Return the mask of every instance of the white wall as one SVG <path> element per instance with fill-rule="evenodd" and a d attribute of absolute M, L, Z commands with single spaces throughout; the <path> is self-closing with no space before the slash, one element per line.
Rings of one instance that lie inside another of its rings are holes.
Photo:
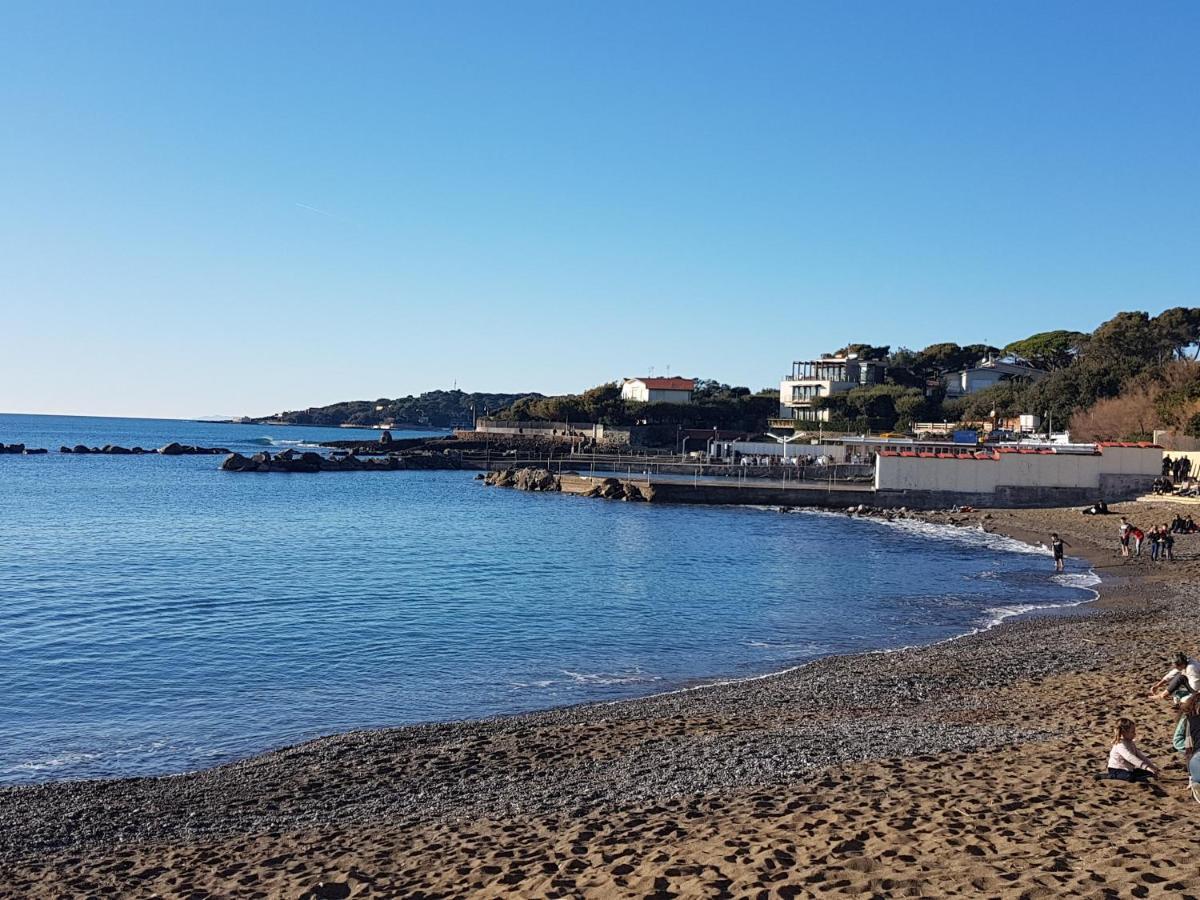
<path fill-rule="evenodd" d="M 1085 488 L 1099 489 L 1101 475 L 1132 475 L 1153 477 L 1161 471 L 1162 450 L 1152 448 L 1104 447 L 1098 455 L 1001 453 L 995 460 L 879 456 L 876 472 L 876 487 L 883 489 L 991 493 L 1001 486 Z"/>

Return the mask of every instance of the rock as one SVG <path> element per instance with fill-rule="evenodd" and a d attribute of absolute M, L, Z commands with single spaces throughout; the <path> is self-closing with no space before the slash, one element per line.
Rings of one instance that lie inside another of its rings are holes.
<path fill-rule="evenodd" d="M 624 495 L 624 489 L 621 483 L 617 478 L 606 478 L 600 483 L 599 490 L 599 497 L 606 499 L 621 499 Z"/>
<path fill-rule="evenodd" d="M 0 453 L 22 454 L 25 450 L 25 444 L 13 444 L 6 446 L 0 442 Z"/>
<path fill-rule="evenodd" d="M 378 442 L 382 445 L 387 445 L 393 443 L 393 438 L 389 430 L 384 430 Z"/>
<path fill-rule="evenodd" d="M 632 483 L 628 483 L 624 485 L 624 495 L 623 499 L 627 501 L 640 501 L 644 502 L 646 498 L 644 496 L 636 485 Z"/>
<path fill-rule="evenodd" d="M 73 452 L 77 454 L 86 454 L 92 452 L 89 448 L 83 445 L 77 445 L 73 448 Z"/>
<path fill-rule="evenodd" d="M 183 446 L 176 442 L 172 442 L 159 449 L 158 453 L 162 455 L 172 456 L 173 455 L 181 455 L 185 452 Z"/>
<path fill-rule="evenodd" d="M 256 464 L 241 454 L 234 452 L 222 462 L 220 469 L 226 471 L 246 471 Z"/>
<path fill-rule="evenodd" d="M 310 895 L 315 900 L 342 900 L 351 896 L 351 888 L 346 882 L 328 882 L 322 881 L 311 890 Z"/>
<path fill-rule="evenodd" d="M 45 454 L 49 451 L 45 448 L 26 448 L 24 452 L 27 455 L 36 455 Z"/>
<path fill-rule="evenodd" d="M 65 446 L 60 446 L 59 451 L 61 453 L 73 453 L 72 449 L 64 445 Z"/>

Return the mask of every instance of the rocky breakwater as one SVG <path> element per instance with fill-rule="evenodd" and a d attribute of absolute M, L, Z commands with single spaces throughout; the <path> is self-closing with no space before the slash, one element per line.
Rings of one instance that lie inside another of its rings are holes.
<path fill-rule="evenodd" d="M 508 487 L 528 491 L 553 492 L 561 491 L 561 480 L 547 469 L 530 467 L 517 469 L 510 468 L 489 472 L 484 479 L 485 484 L 502 487 Z"/>
<path fill-rule="evenodd" d="M 6 445 L 0 442 L 0 454 L 16 454 L 33 455 L 44 454 L 48 452 L 45 448 L 30 448 L 21 443 Z"/>
<path fill-rule="evenodd" d="M 192 445 L 184 445 L 176 442 L 172 442 L 158 449 L 147 449 L 137 446 L 129 448 L 117 445 L 106 444 L 100 447 L 89 447 L 83 444 L 72 447 L 60 446 L 59 452 L 66 454 L 133 455 L 157 454 L 166 456 L 189 455 L 217 455 L 230 453 L 230 449 L 218 447 L 204 447 Z"/>
<path fill-rule="evenodd" d="M 502 487 L 509 487 L 524 491 L 558 492 L 563 490 L 561 478 L 544 468 L 527 467 L 527 468 L 508 468 L 490 472 L 485 476 L 476 476 L 483 479 L 485 484 Z M 636 485 L 631 482 L 623 482 L 618 478 L 609 477 L 601 480 L 585 492 L 580 493 L 574 486 L 568 491 L 586 497 L 612 500 L 645 501 L 650 498 Z"/>
<path fill-rule="evenodd" d="M 646 501 L 646 497 L 638 486 L 631 482 L 622 482 L 618 479 L 609 477 L 603 480 L 586 492 L 582 496 L 593 498 L 632 501 Z"/>
<path fill-rule="evenodd" d="M 361 457 L 353 453 L 328 456 L 315 452 L 299 452 L 290 449 L 274 455 L 268 452 L 261 452 L 248 457 L 238 453 L 231 453 L 220 466 L 222 470 L 236 472 L 268 472 L 301 473 L 364 471 L 433 470 L 461 469 L 461 461 L 453 456 L 437 453 L 419 453 Z"/>

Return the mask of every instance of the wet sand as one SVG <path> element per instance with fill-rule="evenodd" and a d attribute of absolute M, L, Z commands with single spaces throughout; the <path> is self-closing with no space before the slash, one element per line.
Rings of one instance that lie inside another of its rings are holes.
<path fill-rule="evenodd" d="M 878 896 L 1200 896 L 1190 824 L 1200 810 L 1187 792 L 1187 775 L 1168 748 L 1175 718 L 1169 705 L 1145 697 L 1175 648 L 1197 653 L 1193 616 L 1200 597 L 1200 535 L 1177 537 L 1175 564 L 1120 559 L 1115 553 L 1118 516 L 1087 518 L 1072 510 L 989 511 L 953 516 L 959 523 L 1043 542 L 1057 529 L 1105 580 L 1095 614 L 1014 621 L 980 634 L 926 648 L 824 660 L 768 678 L 619 703 L 558 710 L 512 718 L 339 735 L 199 773 L 169 778 L 69 783 L 0 791 L 0 896 L 362 897 L 775 897 L 871 894 Z M 1148 786 L 1099 781 L 1114 721 L 1125 714 L 1141 723 L 1139 744 L 1166 769 L 1161 783 Z M 1113 506 L 1144 528 L 1174 515 L 1170 507 Z"/>

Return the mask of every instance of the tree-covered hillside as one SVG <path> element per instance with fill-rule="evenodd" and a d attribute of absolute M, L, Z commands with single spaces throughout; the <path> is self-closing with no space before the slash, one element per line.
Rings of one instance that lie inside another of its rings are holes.
<path fill-rule="evenodd" d="M 1144 312 L 1121 312 L 1091 333 L 1063 330 L 1041 332 L 999 348 L 982 345 L 935 344 L 920 351 L 854 344 L 844 350 L 888 362 L 887 384 L 861 388 L 823 400 L 836 422 L 848 428 L 906 428 L 919 421 L 970 422 L 1032 413 L 1058 428 L 1070 425 L 1073 436 L 1081 440 L 1147 438 L 1155 428 L 1171 428 L 1200 436 L 1200 309 L 1177 307 L 1153 317 Z M 1011 380 L 960 398 L 946 399 L 943 376 L 974 364 L 987 355 L 1003 355 L 1042 371 L 1043 377 Z"/>
<path fill-rule="evenodd" d="M 493 413 L 522 399 L 542 397 L 537 393 L 522 394 L 488 393 L 438 390 L 396 399 L 381 398 L 373 401 L 348 401 L 330 405 L 280 413 L 267 418 L 292 424 L 339 426 L 343 424 L 369 426 L 390 423 L 439 427 L 448 427 L 472 422 L 473 411 L 481 415 L 489 412 Z"/>

